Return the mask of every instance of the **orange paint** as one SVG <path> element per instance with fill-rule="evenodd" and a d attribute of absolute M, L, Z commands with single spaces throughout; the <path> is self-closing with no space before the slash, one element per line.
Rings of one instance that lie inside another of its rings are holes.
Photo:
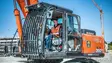
<path fill-rule="evenodd" d="M 14 12 L 16 20 L 16 23 L 18 31 L 19 38 L 21 39 L 22 35 L 22 25 L 21 20 L 20 13 L 18 9 L 15 9 Z"/>
<path fill-rule="evenodd" d="M 25 0 L 17 0 L 18 3 L 22 12 L 25 18 L 27 15 L 27 9 L 25 8 L 26 4 L 25 5 Z"/>
<path fill-rule="evenodd" d="M 84 34 L 81 36 L 83 37 L 82 48 L 82 53 L 95 53 L 96 51 L 96 49 L 100 49 L 104 52 L 105 52 L 105 48 L 104 43 L 105 45 L 103 37 L 99 36 L 92 35 Z M 90 41 L 90 47 L 87 47 L 87 41 Z"/>
<path fill-rule="evenodd" d="M 18 3 L 22 12 L 25 18 L 27 16 L 28 12 L 29 11 L 25 8 L 26 6 L 25 0 L 17 0 Z M 26 0 L 28 5 L 31 5 L 39 3 L 38 2 L 38 0 Z"/>
<path fill-rule="evenodd" d="M 38 0 L 27 0 L 27 4 L 29 5 L 33 5 L 38 3 Z"/>

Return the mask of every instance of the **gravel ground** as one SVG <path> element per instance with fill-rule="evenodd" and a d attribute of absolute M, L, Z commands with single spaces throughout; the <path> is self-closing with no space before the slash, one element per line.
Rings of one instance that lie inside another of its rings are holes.
<path fill-rule="evenodd" d="M 9 57 L 0 57 L 0 63 L 26 63 L 27 59 L 26 58 L 22 58 L 16 57 L 16 58 L 11 56 Z"/>
<path fill-rule="evenodd" d="M 112 63 L 112 51 L 110 51 L 104 55 L 106 56 L 102 58 L 91 58 L 101 63 Z"/>
<path fill-rule="evenodd" d="M 10 56 L 11 57 L 0 57 L 0 63 L 34 63 L 33 61 L 29 62 L 27 62 L 27 59 L 25 58 L 14 57 Z M 91 58 L 101 63 L 112 63 L 112 51 L 109 51 L 109 53 L 107 53 L 106 52 L 105 57 L 101 58 Z M 38 63 L 38 62 L 34 62 L 36 63 Z M 69 59 L 64 59 L 67 60 Z M 62 63 L 62 62 L 61 61 L 61 63 Z"/>

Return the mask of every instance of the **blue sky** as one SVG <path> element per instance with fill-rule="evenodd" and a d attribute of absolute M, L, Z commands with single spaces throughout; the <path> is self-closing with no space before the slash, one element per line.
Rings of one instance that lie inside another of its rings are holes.
<path fill-rule="evenodd" d="M 73 10 L 74 13 L 80 15 L 81 17 L 81 28 L 90 29 L 95 30 L 97 34 L 97 35 L 101 35 L 101 28 L 100 19 L 100 15 L 98 9 L 93 5 L 92 0 L 39 0 L 41 3 L 42 1 L 45 2 L 57 5 L 63 7 Z M 13 0 L 0 0 L 0 37 L 12 37 L 17 28 L 16 25 L 15 16 L 14 18 L 13 9 L 14 9 L 13 6 Z M 104 24 L 105 36 L 105 40 L 109 42 L 112 41 L 112 6 L 111 2 L 112 4 L 112 0 L 95 0 L 103 10 L 104 12 Z"/>

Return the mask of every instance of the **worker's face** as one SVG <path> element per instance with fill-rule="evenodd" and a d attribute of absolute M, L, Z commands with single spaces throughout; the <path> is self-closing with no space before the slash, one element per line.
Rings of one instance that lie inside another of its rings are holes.
<path fill-rule="evenodd" d="M 58 23 L 55 19 L 54 21 L 54 25 L 57 26 Z"/>

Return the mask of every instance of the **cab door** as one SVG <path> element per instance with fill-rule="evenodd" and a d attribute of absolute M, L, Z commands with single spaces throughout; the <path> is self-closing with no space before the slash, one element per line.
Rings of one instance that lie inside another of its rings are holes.
<path fill-rule="evenodd" d="M 72 52 L 81 52 L 81 39 L 80 26 L 80 17 L 77 15 L 69 13 L 67 13 L 66 16 L 66 40 L 68 45 L 67 46 L 68 50 L 67 48 L 67 51 Z"/>

